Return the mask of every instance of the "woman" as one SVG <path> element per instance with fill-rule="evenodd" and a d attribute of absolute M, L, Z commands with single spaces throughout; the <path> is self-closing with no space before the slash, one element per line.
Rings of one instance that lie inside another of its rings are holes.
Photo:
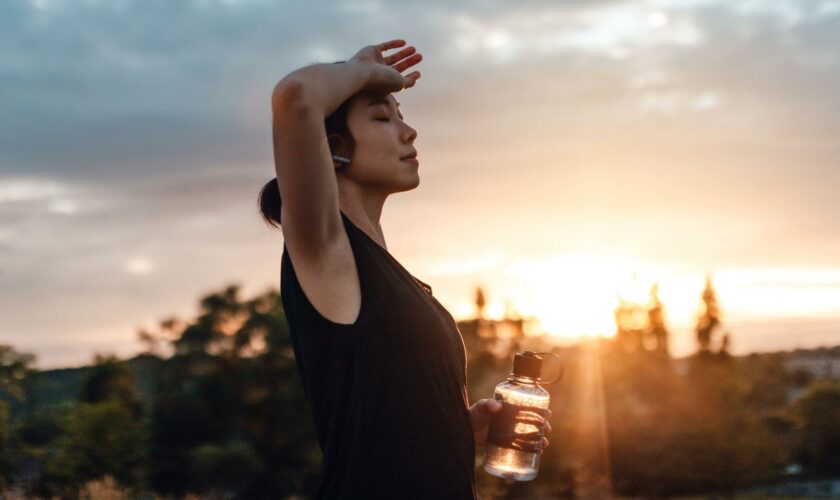
<path fill-rule="evenodd" d="M 431 287 L 413 276 L 388 252 L 379 218 L 388 195 L 413 189 L 419 185 L 419 163 L 413 143 L 418 133 L 404 121 L 393 93 L 415 86 L 421 72 L 402 73 L 423 59 L 411 45 L 385 57 L 383 52 L 406 45 L 400 39 L 365 47 L 346 62 L 310 65 L 292 72 L 276 85 L 272 98 L 276 178 L 268 182 L 260 194 L 261 213 L 267 222 L 283 230 L 284 246 L 281 263 L 281 295 L 299 371 L 310 405 L 323 455 L 323 476 L 316 498 L 475 499 L 475 448 L 485 444 L 489 419 L 502 405 L 488 398 L 469 406 L 466 394 L 466 358 L 463 341 L 453 318 L 433 296 Z"/>

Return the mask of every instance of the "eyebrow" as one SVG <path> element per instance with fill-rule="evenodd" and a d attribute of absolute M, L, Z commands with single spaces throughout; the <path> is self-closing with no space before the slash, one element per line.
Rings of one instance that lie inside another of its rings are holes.
<path fill-rule="evenodd" d="M 385 98 L 375 98 L 368 103 L 367 106 L 368 107 L 379 104 L 385 104 L 386 106 L 390 104 L 389 100 Z M 400 116 L 403 116 L 399 113 L 399 109 L 400 103 L 396 102 L 397 109 Z"/>
<path fill-rule="evenodd" d="M 378 98 L 374 99 L 368 103 L 368 107 L 372 106 L 375 104 L 383 104 L 387 106 L 387 105 L 391 103 L 386 99 L 383 97 L 376 97 Z M 397 107 L 400 107 L 400 104 L 398 100 L 397 103 Z"/>

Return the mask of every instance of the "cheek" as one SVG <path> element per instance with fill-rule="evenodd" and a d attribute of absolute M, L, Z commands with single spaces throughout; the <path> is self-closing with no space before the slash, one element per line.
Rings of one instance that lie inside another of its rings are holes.
<path fill-rule="evenodd" d="M 370 127 L 362 131 L 356 142 L 356 151 L 361 155 L 370 157 L 387 156 L 393 156 L 395 151 L 400 149 L 394 145 L 397 145 L 396 139 L 397 133 L 393 127 L 388 127 L 386 123 L 382 122 L 379 127 Z"/>

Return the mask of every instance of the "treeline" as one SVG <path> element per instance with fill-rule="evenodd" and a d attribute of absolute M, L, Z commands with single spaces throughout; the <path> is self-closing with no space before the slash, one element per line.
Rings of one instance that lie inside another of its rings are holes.
<path fill-rule="evenodd" d="M 207 498 L 280 498 L 312 495 L 318 482 L 321 457 L 298 375 L 285 319 L 276 289 L 243 300 L 236 285 L 200 298 L 198 316 L 189 320 L 168 317 L 155 331 L 139 333 L 149 352 L 127 361 L 99 355 L 88 368 L 35 372 L 31 367 L 34 359 L 5 345 L 0 350 L 0 491 L 16 490 L 30 497 L 97 498 L 112 490 L 129 497 L 200 495 Z M 840 467 L 840 383 L 813 379 L 807 372 L 787 370 L 783 354 L 730 356 L 720 333 L 721 320 L 710 282 L 703 294 L 704 311 L 698 318 L 698 353 L 688 359 L 674 360 L 667 353 L 667 327 L 662 305 L 657 300 L 628 316 L 616 310 L 617 337 L 597 341 L 597 348 L 557 348 L 537 337 L 517 339 L 502 354 L 471 333 L 469 321 L 459 324 L 469 350 L 468 387 L 471 400 L 492 395 L 492 387 L 506 377 L 513 352 L 524 348 L 558 353 L 565 365 L 565 378 L 551 387 L 554 431 L 536 481 L 510 484 L 477 470 L 481 498 L 559 498 L 608 492 L 621 495 L 658 496 L 734 491 L 797 477 L 838 477 Z"/>
<path fill-rule="evenodd" d="M 772 484 L 794 478 L 840 477 L 840 427 L 836 423 L 840 417 L 840 384 L 835 381 L 812 381 L 807 372 L 787 370 L 782 354 L 737 357 L 701 351 L 685 360 L 680 374 L 672 361 L 644 351 L 629 353 L 613 345 L 601 355 L 611 478 L 614 490 L 624 495 L 663 496 L 681 494 L 715 493 L 730 494 L 755 486 Z"/>
<path fill-rule="evenodd" d="M 33 360 L 6 347 L 2 365 L 4 402 L 0 408 L 1 426 L 0 447 L 2 483 L 6 489 L 13 484 L 30 496 L 89 497 L 102 478 L 111 478 L 130 497 L 154 494 L 181 497 L 188 493 L 214 497 L 280 498 L 297 493 L 314 491 L 319 472 L 320 454 L 299 381 L 287 327 L 277 291 L 268 291 L 250 300 L 240 300 L 238 287 L 232 286 L 201 299 L 199 316 L 189 322 L 165 319 L 157 332 L 141 332 L 147 344 L 166 343 L 174 353 L 165 360 L 150 354 L 143 358 L 153 365 L 146 401 L 142 396 L 135 374 L 124 361 L 98 355 L 73 400 L 56 405 L 38 406 L 34 374 L 26 368 Z"/>
<path fill-rule="evenodd" d="M 559 384 L 549 386 L 553 416 L 551 446 L 545 451 L 539 476 L 531 483 L 508 483 L 479 473 L 479 481 L 486 498 L 543 498 L 627 496 L 632 497 L 666 497 L 674 495 L 720 494 L 724 496 L 753 490 L 761 494 L 776 484 L 840 477 L 840 382 L 829 373 L 814 374 L 804 368 L 788 369 L 788 357 L 803 351 L 732 356 L 729 349 L 731 333 L 726 327 L 711 278 L 698 293 L 699 305 L 695 328 L 696 353 L 686 358 L 674 359 L 668 353 L 669 330 L 657 287 L 653 286 L 646 304 L 620 300 L 614 312 L 616 335 L 568 349 L 553 348 L 544 339 L 523 337 L 512 343 L 510 350 L 553 351 L 563 359 L 566 374 Z M 470 347 L 471 399 L 488 396 L 510 368 L 509 356 L 491 356 L 482 346 L 483 338 L 468 338 Z M 823 356 L 837 355 L 837 348 L 825 348 L 812 351 Z"/>

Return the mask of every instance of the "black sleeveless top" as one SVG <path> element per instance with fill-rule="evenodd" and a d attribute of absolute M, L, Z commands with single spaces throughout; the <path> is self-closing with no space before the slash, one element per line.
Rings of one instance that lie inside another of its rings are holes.
<path fill-rule="evenodd" d="M 393 256 L 341 213 L 354 256 L 361 287 L 361 310 L 354 324 L 338 324 L 321 315 L 306 297 L 297 278 L 285 244 L 281 264 L 281 298 L 290 331 L 298 369 L 313 416 L 323 458 L 321 482 L 315 498 L 344 499 L 475 499 L 475 448 L 466 393 L 466 355 L 463 340 L 452 316 L 433 296 L 431 287 L 413 277 Z"/>

